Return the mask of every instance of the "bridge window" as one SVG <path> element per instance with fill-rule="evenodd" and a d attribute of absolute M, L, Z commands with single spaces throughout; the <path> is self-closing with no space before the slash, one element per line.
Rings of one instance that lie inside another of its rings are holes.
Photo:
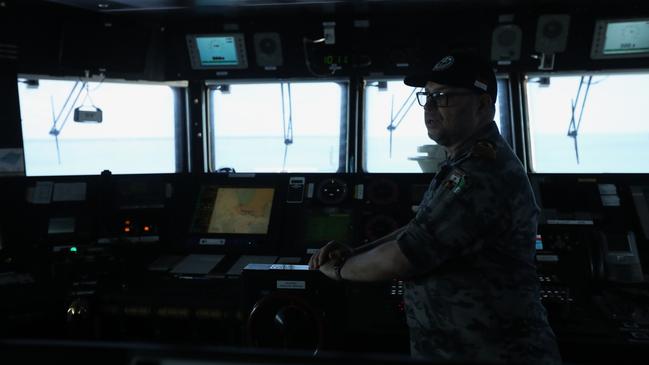
<path fill-rule="evenodd" d="M 90 82 L 67 80 L 33 79 L 19 78 L 18 81 L 26 171 L 27 176 L 74 175 L 94 175 L 108 169 L 114 174 L 151 173 L 168 173 L 176 171 L 175 139 L 175 106 L 172 86 L 164 85 L 119 83 L 114 81 Z M 101 122 L 97 112 L 97 108 L 101 110 Z M 75 114 L 75 109 L 85 113 Z"/>
<path fill-rule="evenodd" d="M 364 171 L 376 173 L 413 173 L 422 172 L 422 168 L 417 160 L 426 159 L 426 146 L 437 144 L 428 137 L 424 123 L 424 110 L 417 102 L 414 93 L 420 89 L 407 86 L 400 79 L 386 81 L 368 80 L 365 89 L 365 119 L 364 150 Z M 500 129 L 500 103 L 496 103 L 495 120 Z M 506 85 L 501 79 L 498 84 L 501 89 Z M 506 93 L 499 93 L 499 99 Z"/>
<path fill-rule="evenodd" d="M 649 87 L 649 73 L 609 74 L 598 74 L 575 75 L 527 75 L 526 85 L 532 171 L 541 173 L 649 173 L 649 159 L 645 158 L 649 153 L 649 122 L 647 118 L 647 91 Z"/>
<path fill-rule="evenodd" d="M 239 172 L 334 172 L 344 169 L 346 139 L 347 99 L 347 84 L 342 82 L 274 82 L 270 83 L 244 83 L 218 84 L 210 86 L 210 143 L 211 171 L 229 168 Z"/>

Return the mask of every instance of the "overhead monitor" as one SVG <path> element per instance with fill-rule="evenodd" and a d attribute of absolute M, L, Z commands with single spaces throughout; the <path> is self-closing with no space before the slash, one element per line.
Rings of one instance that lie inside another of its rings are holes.
<path fill-rule="evenodd" d="M 197 69 L 244 69 L 248 67 L 244 35 L 241 33 L 230 33 L 226 34 L 215 34 L 187 35 L 186 39 L 192 68 Z"/>
<path fill-rule="evenodd" d="M 596 23 L 591 51 L 591 59 L 611 59 L 620 58 L 649 57 L 649 18 L 637 18 L 633 19 L 598 20 Z"/>
<path fill-rule="evenodd" d="M 216 247 L 220 246 L 252 248 L 268 240 L 266 238 L 269 233 L 273 205 L 275 194 L 274 187 L 242 187 L 205 185 L 201 187 L 193 217 L 191 231 L 193 237 L 198 239 L 198 245 Z"/>

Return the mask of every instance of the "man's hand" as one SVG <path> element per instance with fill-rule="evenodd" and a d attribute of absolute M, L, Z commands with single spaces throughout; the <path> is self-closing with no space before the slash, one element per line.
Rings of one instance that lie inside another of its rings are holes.
<path fill-rule="evenodd" d="M 337 263 L 341 261 L 345 258 L 353 253 L 353 249 L 346 245 L 342 243 L 334 241 L 330 241 L 322 248 L 312 255 L 309 261 L 309 268 L 313 270 L 318 269 L 327 263 Z M 333 268 L 333 265 L 330 266 Z"/>
<path fill-rule="evenodd" d="M 333 280 L 338 280 L 338 279 L 335 272 L 335 267 L 338 263 L 330 260 L 324 264 L 319 267 L 320 273 L 321 271 L 324 275 Z"/>

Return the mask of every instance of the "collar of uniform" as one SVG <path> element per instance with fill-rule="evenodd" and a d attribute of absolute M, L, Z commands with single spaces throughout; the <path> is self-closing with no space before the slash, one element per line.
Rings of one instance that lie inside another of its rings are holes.
<path fill-rule="evenodd" d="M 443 162 L 449 165 L 455 165 L 460 163 L 465 160 L 470 156 L 472 148 L 478 140 L 485 139 L 492 140 L 495 133 L 499 133 L 495 121 L 492 122 L 479 129 L 476 133 L 463 144 L 458 148 L 457 152 L 454 157 Z"/>

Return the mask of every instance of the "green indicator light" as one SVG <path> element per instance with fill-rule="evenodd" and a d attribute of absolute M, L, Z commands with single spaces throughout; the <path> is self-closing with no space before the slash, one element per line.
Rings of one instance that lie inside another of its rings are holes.
<path fill-rule="evenodd" d="M 77 252 L 77 248 L 73 246 L 73 247 L 70 248 L 70 252 Z"/>

